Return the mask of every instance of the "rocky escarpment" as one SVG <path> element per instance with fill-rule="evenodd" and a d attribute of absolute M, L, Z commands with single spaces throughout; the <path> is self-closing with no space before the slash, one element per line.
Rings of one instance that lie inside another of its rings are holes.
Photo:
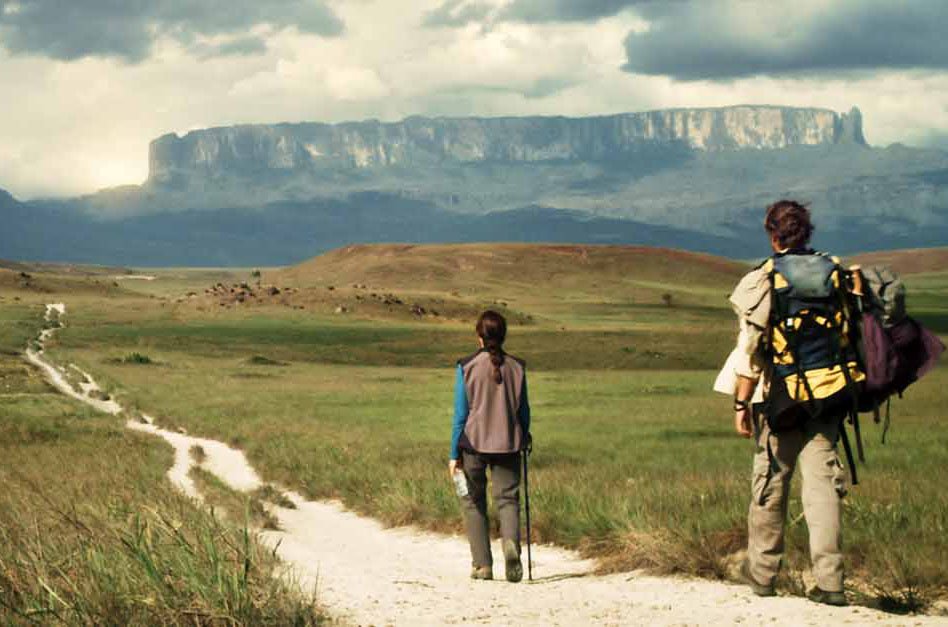
<path fill-rule="evenodd" d="M 412 117 L 392 124 L 372 121 L 331 124 L 314 123 L 234 126 L 193 131 L 182 137 L 170 133 L 152 142 L 150 149 L 150 182 L 158 185 L 209 177 L 252 176 L 267 172 L 326 172 L 395 166 L 409 167 L 494 162 L 520 163 L 612 160 L 654 146 L 701 151 L 723 151 L 747 149 L 777 149 L 795 145 L 864 144 L 860 112 L 856 108 L 844 115 L 829 110 L 763 106 L 737 106 L 720 108 L 666 110 L 595 117 L 445 118 Z"/>

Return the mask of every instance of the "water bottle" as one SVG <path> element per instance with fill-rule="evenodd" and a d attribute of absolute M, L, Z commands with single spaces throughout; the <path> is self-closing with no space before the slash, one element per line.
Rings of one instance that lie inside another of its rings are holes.
<path fill-rule="evenodd" d="M 457 496 L 462 498 L 468 496 L 469 492 L 466 476 L 462 470 L 456 469 L 453 475 L 453 479 Z"/>

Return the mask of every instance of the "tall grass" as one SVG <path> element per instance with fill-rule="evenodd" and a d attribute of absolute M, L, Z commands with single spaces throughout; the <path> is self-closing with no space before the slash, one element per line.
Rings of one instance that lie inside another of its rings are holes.
<path fill-rule="evenodd" d="M 224 521 L 173 491 L 164 474 L 171 463 L 171 451 L 158 441 L 123 429 L 117 419 L 96 414 L 51 392 L 32 369 L 22 367 L 18 357 L 0 353 L 0 370 L 6 383 L 0 395 L 0 624 L 137 625 L 312 625 L 324 621 L 319 609 L 287 580 L 277 576 L 278 561 L 259 544 L 249 528 Z M 7 329 L 39 322 L 34 310 L 25 308 L 16 311 L 0 308 Z"/>
<path fill-rule="evenodd" d="M 530 374 L 535 443 L 531 474 L 534 533 L 537 540 L 572 547 L 598 559 L 605 572 L 646 568 L 654 572 L 726 577 L 728 557 L 745 546 L 752 445 L 732 433 L 728 401 L 709 392 L 714 373 L 706 371 L 535 371 Z M 105 367 L 99 370 L 120 392 L 170 425 L 184 425 L 190 432 L 220 438 L 244 449 L 263 477 L 316 498 L 340 498 L 350 507 L 394 525 L 415 524 L 438 531 L 461 531 L 458 505 L 445 474 L 451 403 L 451 369 L 376 368 L 292 363 L 273 378 L 255 380 L 252 387 L 236 375 L 247 369 L 242 359 L 211 359 L 174 351 L 168 355 L 176 365 L 159 384 Z M 914 595 L 930 601 L 948 586 L 948 573 L 939 556 L 948 551 L 948 502 L 940 478 L 948 447 L 948 427 L 932 418 L 938 413 L 948 372 L 941 368 L 893 405 L 894 429 L 886 446 L 879 446 L 879 429 L 864 424 L 868 462 L 861 468 L 862 482 L 847 499 L 843 510 L 847 572 L 867 590 L 867 604 Z M 788 528 L 787 566 L 797 574 L 808 567 L 807 526 L 802 520 Z M 791 519 L 798 519 L 801 508 L 798 488 L 791 499 Z M 74 355 L 95 360 L 95 353 L 69 352 Z"/>
<path fill-rule="evenodd" d="M 171 494 L 132 509 L 122 502 L 80 506 L 53 495 L 28 480 L 15 476 L 3 476 L 4 485 L 20 494 L 3 499 L 0 530 L 0 615 L 12 623 L 57 620 L 67 624 L 108 625 L 149 624 L 187 624 L 302 625 L 319 623 L 319 613 L 274 576 L 275 559 L 263 552 L 248 530 L 232 528 Z M 32 503 L 19 500 L 26 495 Z"/>

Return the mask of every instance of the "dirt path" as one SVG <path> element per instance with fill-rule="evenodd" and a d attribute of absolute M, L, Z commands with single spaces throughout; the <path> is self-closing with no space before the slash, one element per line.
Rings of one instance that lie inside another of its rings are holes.
<path fill-rule="evenodd" d="M 362 625 L 441 625 L 445 624 L 540 625 L 683 625 L 712 624 L 825 625 L 829 624 L 874 625 L 948 625 L 948 618 L 927 616 L 896 617 L 860 607 L 834 608 L 817 605 L 797 597 L 756 598 L 743 586 L 703 580 L 653 577 L 635 574 L 592 576 L 592 564 L 567 551 L 549 546 L 535 547 L 534 571 L 537 582 L 512 586 L 502 581 L 476 582 L 467 579 L 469 555 L 465 539 L 419 532 L 411 529 L 386 529 L 373 520 L 353 514 L 336 503 L 307 501 L 297 494 L 286 493 L 297 509 L 274 507 L 282 532 L 262 531 L 262 539 L 274 549 L 306 591 L 312 591 L 334 616 Z M 160 429 L 146 416 L 144 422 L 129 420 L 127 427 L 163 438 L 175 449 L 174 463 L 167 476 L 176 487 L 196 499 L 202 498 L 187 474 L 196 463 L 189 451 L 194 444 L 202 447 L 207 457 L 200 465 L 236 490 L 249 491 L 263 484 L 243 453 L 219 442 Z M 71 386 L 63 369 L 47 361 L 43 351 L 30 349 L 26 357 L 46 373 L 51 383 L 63 393 L 115 416 L 124 412 L 117 401 L 97 399 L 98 387 L 90 376 L 82 371 L 78 391 Z M 63 304 L 47 305 L 47 320 L 58 321 L 66 313 Z M 41 345 L 54 334 L 50 329 L 39 338 Z M 499 561 L 494 575 L 502 577 L 503 566 Z"/>

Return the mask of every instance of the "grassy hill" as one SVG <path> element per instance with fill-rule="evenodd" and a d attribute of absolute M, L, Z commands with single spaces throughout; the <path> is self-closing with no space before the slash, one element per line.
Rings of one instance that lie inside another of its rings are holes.
<path fill-rule="evenodd" d="M 502 288 L 532 295 L 543 294 L 550 298 L 559 296 L 553 290 L 608 293 L 635 285 L 659 289 L 671 283 L 697 290 L 722 288 L 733 283 L 747 269 L 741 264 L 721 257 L 669 249 L 631 246 L 548 245 L 512 244 L 413 245 L 359 245 L 340 248 L 275 274 L 274 278 L 301 286 L 368 284 L 408 290 L 444 291 L 495 289 Z"/>
<path fill-rule="evenodd" d="M 134 272 L 126 267 L 60 263 L 26 262 L 0 259 L 0 269 L 12 270 L 17 272 L 42 273 L 81 276 L 114 276 L 131 274 Z"/>
<path fill-rule="evenodd" d="M 881 251 L 856 255 L 850 258 L 850 263 L 856 263 L 866 266 L 883 265 L 888 266 L 897 272 L 904 275 L 937 272 L 943 272 L 948 270 L 948 246 L 938 248 L 929 248 Z"/>
<path fill-rule="evenodd" d="M 36 296 L 55 294 L 86 294 L 105 297 L 116 295 L 122 291 L 118 283 L 109 277 L 86 274 L 46 271 L 39 272 L 20 270 L 13 270 L 0 268 L 0 297 L 8 292 L 15 297 L 25 297 L 29 294 Z"/>
<path fill-rule="evenodd" d="M 344 309 L 346 313 L 373 318 L 406 317 L 413 311 L 438 312 L 434 317 L 469 321 L 488 306 L 506 313 L 513 322 L 610 325 L 632 318 L 641 321 L 664 317 L 663 309 L 676 306 L 684 313 L 724 308 L 726 294 L 747 268 L 743 264 L 716 256 L 661 248 L 622 246 L 481 243 L 424 245 L 396 244 L 350 246 L 337 249 L 298 265 L 264 274 L 264 282 L 285 288 L 279 299 L 297 306 L 327 310 Z M 294 290 L 288 298 L 286 288 Z"/>

